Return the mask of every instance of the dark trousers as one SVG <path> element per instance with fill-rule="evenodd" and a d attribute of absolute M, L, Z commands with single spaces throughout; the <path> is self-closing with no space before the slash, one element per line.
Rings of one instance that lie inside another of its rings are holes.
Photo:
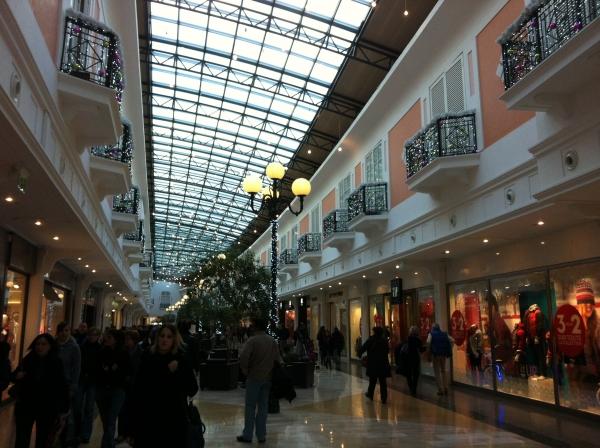
<path fill-rule="evenodd" d="M 118 419 L 118 435 L 124 438 L 133 437 L 134 430 L 133 429 L 133 419 L 134 417 L 133 412 L 135 407 L 135 403 L 133 401 L 133 388 L 131 387 L 125 390 L 125 399 L 121 408 Z"/>
<path fill-rule="evenodd" d="M 380 393 L 381 399 L 384 404 L 387 400 L 387 375 L 381 376 L 369 376 L 369 384 L 367 393 L 370 398 L 373 398 L 374 394 L 375 386 L 379 380 Z"/>
<path fill-rule="evenodd" d="M 408 385 L 411 395 L 415 396 L 416 394 L 419 376 L 420 374 L 420 366 L 410 363 L 407 367 L 407 381 Z"/>
<path fill-rule="evenodd" d="M 15 407 L 16 433 L 16 439 L 15 448 L 29 448 L 31 439 L 33 424 L 36 423 L 36 437 L 35 448 L 44 448 L 48 446 L 48 440 L 49 434 L 56 420 L 57 415 L 50 413 L 36 412 L 36 409 L 32 408 L 21 403 L 17 403 Z"/>
<path fill-rule="evenodd" d="M 103 435 L 101 444 L 101 448 L 114 448 L 115 444 L 114 438 L 116 430 L 117 419 L 123 402 L 125 398 L 125 393 L 123 389 L 118 388 L 98 387 L 96 391 L 96 401 L 103 427 Z"/>

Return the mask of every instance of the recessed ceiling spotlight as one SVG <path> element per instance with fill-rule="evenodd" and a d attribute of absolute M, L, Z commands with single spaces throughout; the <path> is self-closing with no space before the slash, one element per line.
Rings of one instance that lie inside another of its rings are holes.
<path fill-rule="evenodd" d="M 253 233 L 257 233 L 257 230 L 255 229 L 254 228 Z"/>
<path fill-rule="evenodd" d="M 107 285 L 109 285 L 109 282 L 104 283 Z"/>
<path fill-rule="evenodd" d="M 362 278 L 366 278 L 366 274 L 365 276 L 363 273 Z"/>
<path fill-rule="evenodd" d="M 82 260 L 82 257 L 78 257 L 77 260 L 80 261 Z"/>
<path fill-rule="evenodd" d="M 92 273 L 96 273 L 96 270 L 94 269 L 92 269 Z"/>
<path fill-rule="evenodd" d="M 409 15 L 409 11 L 407 10 L 405 10 L 403 14 L 405 15 L 403 16 L 408 16 Z"/>
<path fill-rule="evenodd" d="M 339 146 L 337 149 L 338 152 L 342 152 L 343 149 L 342 146 Z"/>
<path fill-rule="evenodd" d="M 484 240 L 483 238 L 483 243 L 487 244 L 488 242 L 489 244 L 489 241 L 486 237 Z"/>
<path fill-rule="evenodd" d="M 447 249 L 443 252 L 446 254 L 450 254 L 450 250 Z"/>
<path fill-rule="evenodd" d="M 371 7 L 374 8 L 375 8 L 377 4 L 378 3 L 374 0 L 371 2 Z"/>
<path fill-rule="evenodd" d="M 310 149 L 308 149 L 307 152 L 309 155 L 312 154 L 312 150 Z"/>
<path fill-rule="evenodd" d="M 416 271 L 415 270 L 414 275 L 419 275 L 419 273 L 420 272 Z"/>
<path fill-rule="evenodd" d="M 400 265 L 396 265 L 395 268 L 398 269 L 400 268 Z"/>
<path fill-rule="evenodd" d="M 328 288 L 332 288 L 332 285 L 329 285 Z"/>
<path fill-rule="evenodd" d="M 338 285 L 342 285 L 342 282 L 338 282 Z"/>
<path fill-rule="evenodd" d="M 546 223 L 542 220 L 539 220 L 537 223 L 538 226 L 542 226 Z"/>
<path fill-rule="evenodd" d="M 323 290 L 322 286 L 321 288 L 320 286 L 320 290 Z"/>
<path fill-rule="evenodd" d="M 84 268 L 85 266 L 85 268 L 89 268 L 89 264 L 85 264 Z"/>
<path fill-rule="evenodd" d="M 496 252 L 496 256 L 499 256 L 500 254 L 500 252 Z"/>
<path fill-rule="evenodd" d="M 40 226 L 43 224 L 41 220 L 39 220 L 39 219 L 35 221 L 34 223 L 35 224 L 33 225 Z"/>
<path fill-rule="evenodd" d="M 10 203 L 14 201 L 14 198 L 11 196 L 7 196 L 6 198 L 5 196 L 5 201 Z"/>
<path fill-rule="evenodd" d="M 59 236 L 55 236 L 54 235 L 53 240 L 58 241 L 60 239 Z"/>
<path fill-rule="evenodd" d="M 382 275 L 383 273 L 380 269 L 378 272 L 379 275 Z"/>
<path fill-rule="evenodd" d="M 540 243 L 541 245 L 545 245 L 545 241 L 541 241 Z"/>

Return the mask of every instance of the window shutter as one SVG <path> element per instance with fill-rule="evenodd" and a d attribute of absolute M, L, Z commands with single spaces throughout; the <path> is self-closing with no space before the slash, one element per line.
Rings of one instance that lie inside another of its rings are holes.
<path fill-rule="evenodd" d="M 344 209 L 347 205 L 347 199 L 350 194 L 351 188 L 351 174 L 349 174 L 338 183 L 339 202 L 339 207 Z"/>
<path fill-rule="evenodd" d="M 441 115 L 446 112 L 446 104 L 444 84 L 444 79 L 443 77 L 431 87 L 430 91 L 431 117 L 432 119 Z"/>
<path fill-rule="evenodd" d="M 298 248 L 298 225 L 294 226 L 291 232 L 291 249 L 294 250 Z"/>
<path fill-rule="evenodd" d="M 465 104 L 462 59 L 459 59 L 456 63 L 452 65 L 445 75 L 446 83 L 447 111 L 450 112 L 461 112 L 465 110 Z"/>
<path fill-rule="evenodd" d="M 319 206 L 315 206 L 311 211 L 310 220 L 311 218 L 311 233 L 320 233 L 321 223 Z"/>
<path fill-rule="evenodd" d="M 373 152 L 374 177 L 373 182 L 379 182 L 383 181 L 383 174 L 384 170 L 383 163 L 383 148 L 382 141 L 379 141 Z"/>

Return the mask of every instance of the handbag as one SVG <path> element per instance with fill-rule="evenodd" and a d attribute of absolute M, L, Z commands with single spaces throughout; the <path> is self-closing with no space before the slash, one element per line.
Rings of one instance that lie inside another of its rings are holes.
<path fill-rule="evenodd" d="M 187 406 L 188 432 L 188 439 L 187 448 L 204 448 L 205 444 L 204 434 L 206 430 L 206 427 L 202 420 L 199 412 L 196 406 L 190 401 Z"/>
<path fill-rule="evenodd" d="M 368 365 L 368 356 L 366 355 L 362 357 L 361 358 L 361 362 L 362 366 L 366 368 Z"/>

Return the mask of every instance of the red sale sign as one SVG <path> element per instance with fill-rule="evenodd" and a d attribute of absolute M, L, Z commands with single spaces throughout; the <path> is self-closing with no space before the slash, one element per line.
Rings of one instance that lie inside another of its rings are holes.
<path fill-rule="evenodd" d="M 457 346 L 461 346 L 464 342 L 466 338 L 466 325 L 464 317 L 460 311 L 456 310 L 452 314 L 450 322 L 450 334 L 454 340 Z"/>
<path fill-rule="evenodd" d="M 574 306 L 567 304 L 559 307 L 554 318 L 553 327 L 559 352 L 570 357 L 576 357 L 583 353 L 585 341 L 585 327 L 582 316 Z"/>

